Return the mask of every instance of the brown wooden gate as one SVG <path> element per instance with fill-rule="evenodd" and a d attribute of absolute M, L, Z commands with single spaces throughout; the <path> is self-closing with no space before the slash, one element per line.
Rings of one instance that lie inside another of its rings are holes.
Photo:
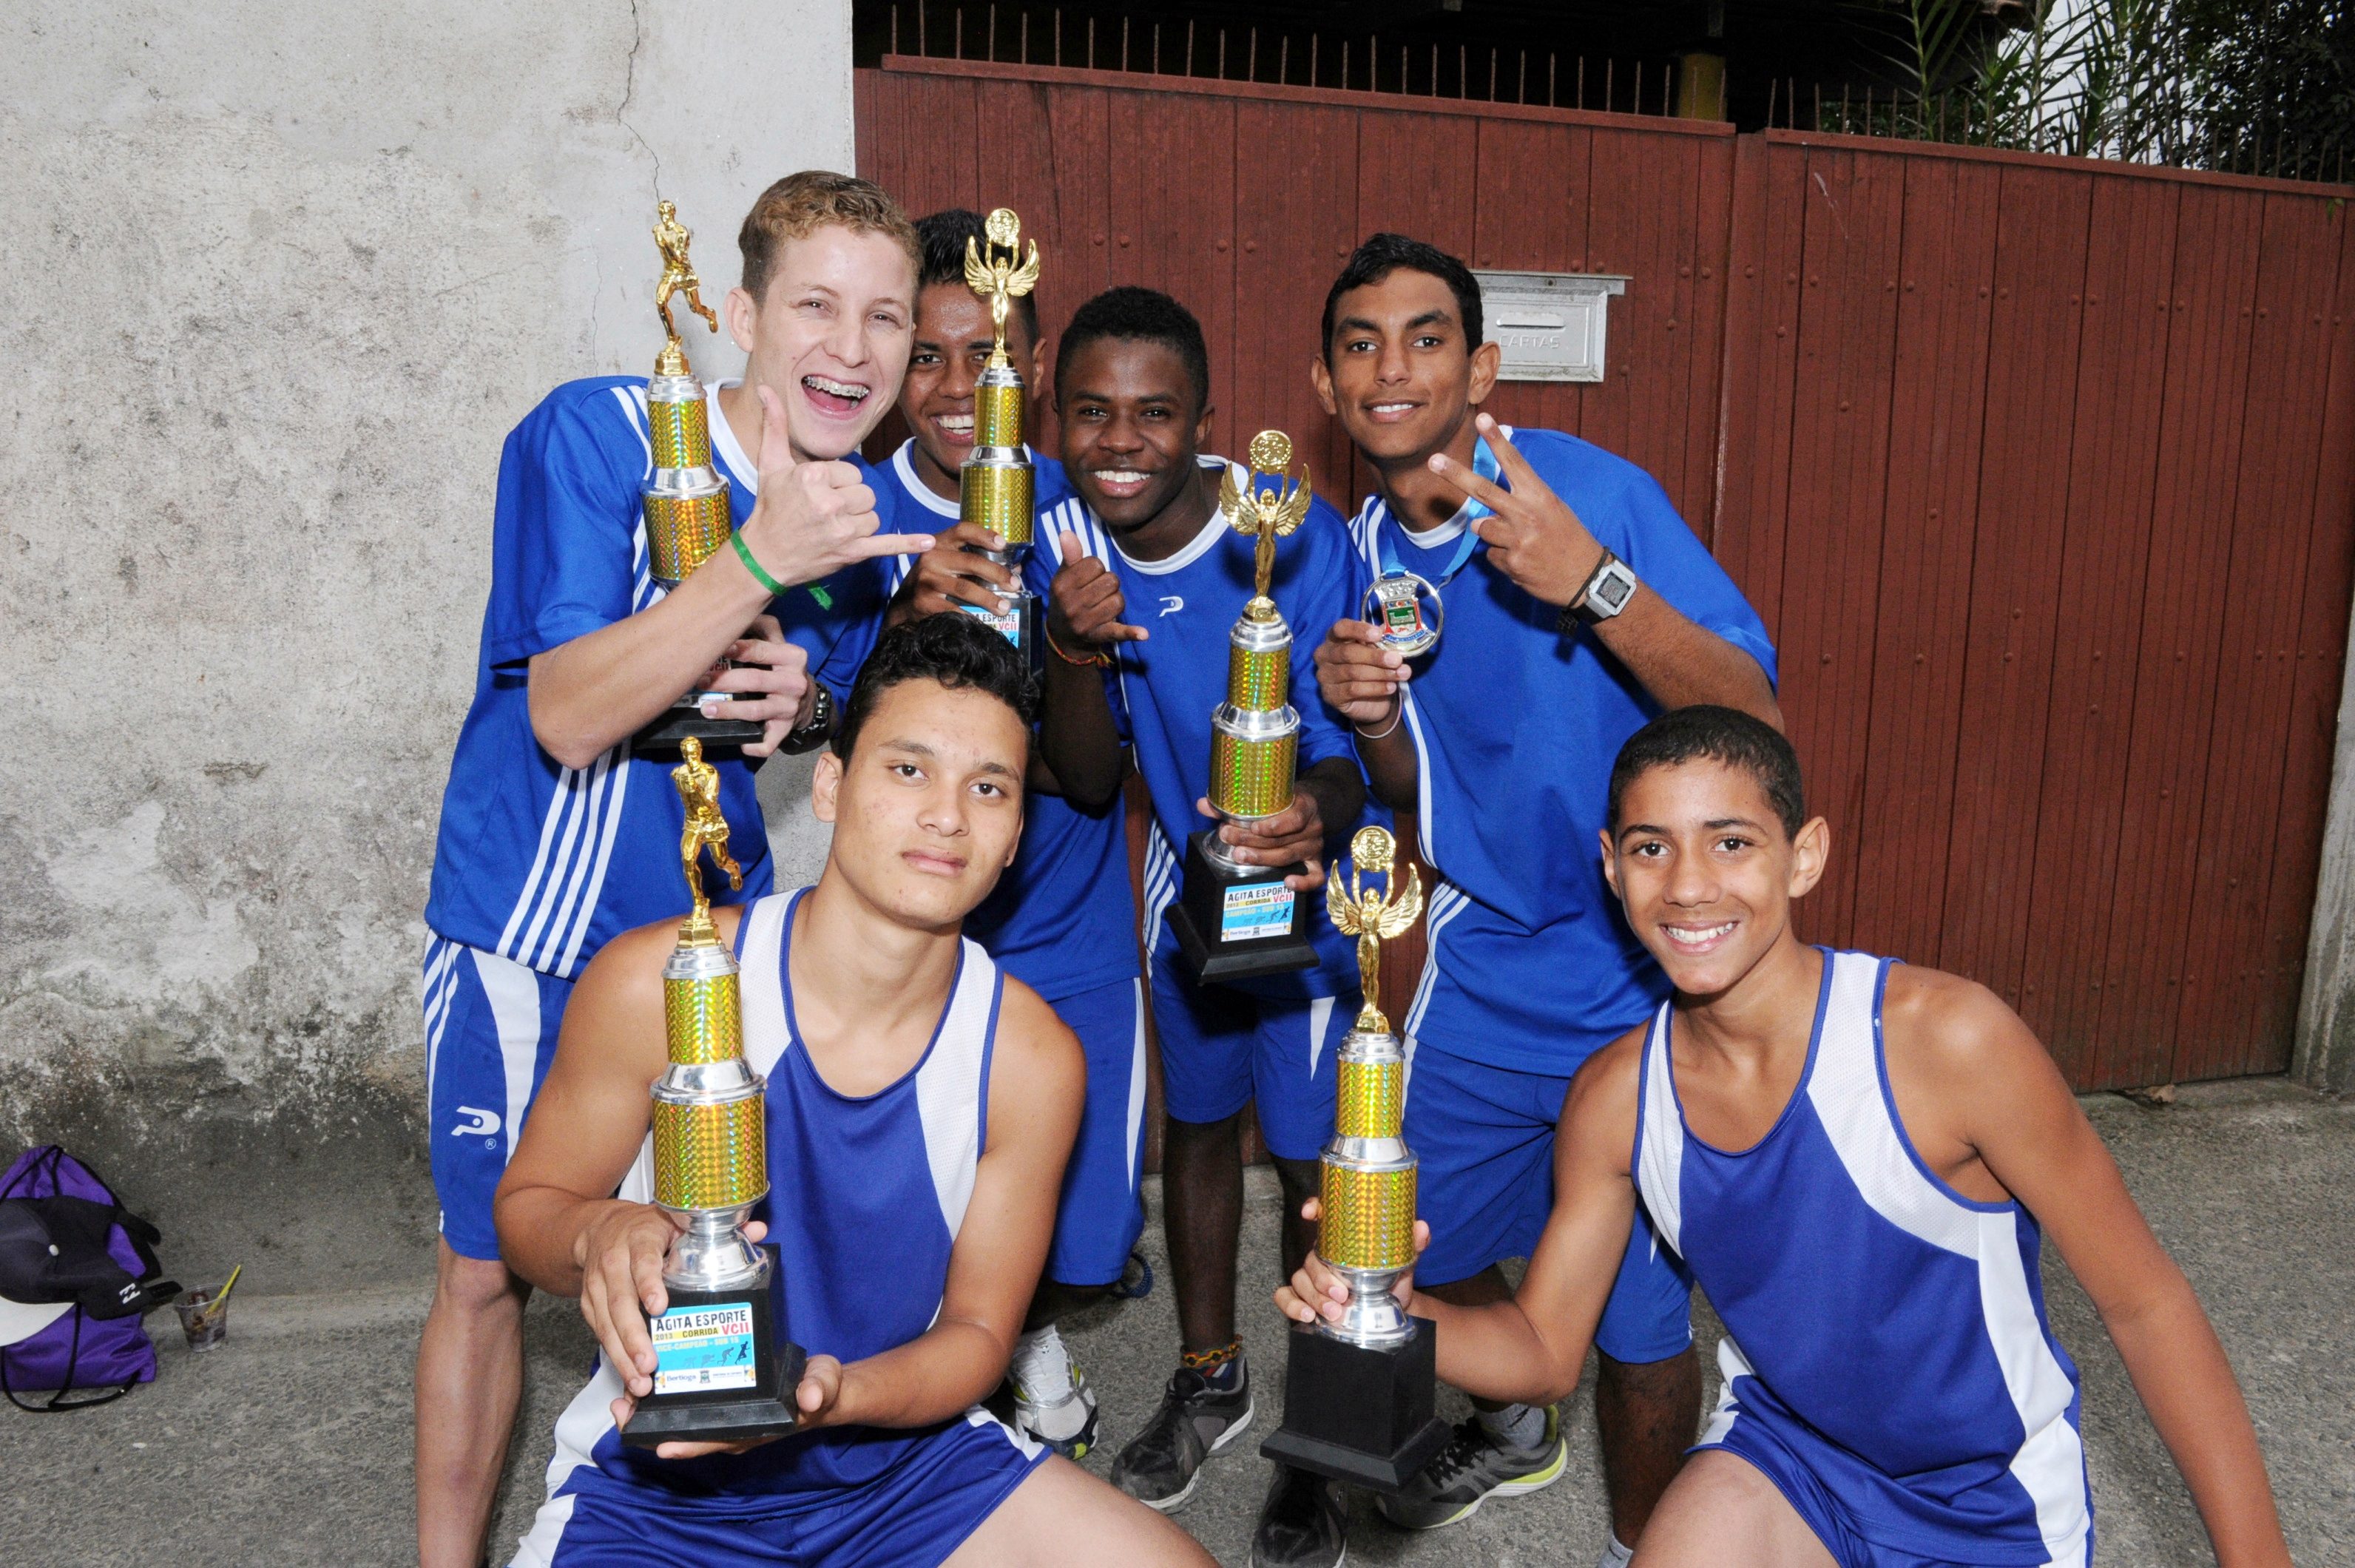
<path fill-rule="evenodd" d="M 1352 511 L 1368 479 L 1307 382 L 1325 286 L 1352 245 L 1377 228 L 1415 233 L 1486 267 L 1627 273 L 1611 312 L 1608 379 L 1590 386 L 1506 385 L 1489 406 L 1503 419 L 1575 432 L 1650 469 L 1761 609 L 1781 648 L 1783 706 L 1837 842 L 1834 874 L 1806 909 L 1808 934 L 1971 974 L 2019 1008 L 2086 1089 L 2281 1070 L 2290 1048 L 2328 787 L 2355 542 L 2355 285 L 2344 188 L 1850 137 L 1523 106 L 997 63 L 891 57 L 856 79 L 859 166 L 915 210 L 1013 205 L 1045 252 L 1048 320 L 1113 283 L 1149 283 L 1189 304 L 1209 334 L 1220 441 L 1278 425 L 1300 440 L 1327 498 Z"/>

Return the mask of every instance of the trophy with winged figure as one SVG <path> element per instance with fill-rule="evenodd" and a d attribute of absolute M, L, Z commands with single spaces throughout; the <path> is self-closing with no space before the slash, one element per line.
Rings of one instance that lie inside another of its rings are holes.
<path fill-rule="evenodd" d="M 1231 469 L 1221 485 L 1219 509 L 1231 528 L 1254 539 L 1254 593 L 1231 632 L 1227 699 L 1214 709 L 1209 800 L 1221 820 L 1248 824 L 1287 809 L 1295 795 L 1299 715 L 1288 700 L 1293 635 L 1270 596 L 1278 539 L 1298 529 L 1314 498 L 1305 463 L 1295 472 L 1292 443 L 1285 432 L 1270 430 L 1256 434 L 1248 447 L 1249 474 L 1240 481 Z M 1284 880 L 1303 867 L 1270 868 L 1238 864 L 1211 827 L 1189 837 L 1181 898 L 1169 915 L 1183 955 L 1198 980 L 1223 981 L 1313 965 L 1317 961 L 1307 933 L 1310 911 Z"/>
<path fill-rule="evenodd" d="M 679 741 L 683 760 L 673 774 L 686 811 L 679 849 L 692 905 L 662 975 L 669 1065 L 651 1087 L 655 1202 L 684 1222 L 663 1273 L 666 1309 L 647 1323 L 657 1358 L 653 1392 L 641 1400 L 621 1435 L 625 1446 L 652 1447 L 667 1441 L 741 1441 L 789 1433 L 799 1422 L 795 1396 L 806 1355 L 790 1340 L 778 1249 L 748 1242 L 743 1227 L 768 1189 L 764 1083 L 744 1057 L 739 968 L 712 916 L 698 862 L 707 849 L 732 886 L 741 888 L 741 869 L 727 849 L 729 827 L 719 804 L 719 773 L 702 758 L 700 741 L 689 735 Z"/>
<path fill-rule="evenodd" d="M 993 351 L 975 386 L 975 443 L 960 470 L 960 521 L 989 528 L 1006 542 L 1003 550 L 975 550 L 1011 572 L 1014 580 L 996 613 L 968 607 L 970 612 L 993 624 L 1028 656 L 1035 655 L 1041 625 L 1037 597 L 1023 586 L 1020 566 L 1034 539 L 1035 475 L 1025 443 L 1026 388 L 1007 350 L 1007 325 L 1013 302 L 1031 293 L 1039 279 L 1040 262 L 1035 238 L 1025 259 L 1019 250 L 1020 222 L 1013 209 L 999 208 L 987 215 L 981 241 L 967 240 L 965 283 L 988 303 L 994 331 Z"/>
<path fill-rule="evenodd" d="M 1435 1326 L 1405 1313 L 1391 1288 L 1412 1264 L 1418 1161 L 1401 1137 L 1406 1068 L 1403 1046 L 1379 1006 L 1380 945 L 1410 931 L 1424 908 L 1420 878 L 1413 866 L 1397 867 L 1394 837 L 1380 827 L 1368 827 L 1353 837 L 1351 875 L 1327 881 L 1327 915 L 1339 932 L 1355 937 L 1365 1003 L 1337 1055 L 1337 1128 L 1322 1153 L 1319 1255 L 1349 1284 L 1351 1297 L 1339 1322 L 1319 1320 L 1314 1331 L 1292 1336 L 1284 1426 L 1263 1445 L 1263 1454 L 1340 1479 L 1395 1493 L 1421 1469 L 1444 1440 L 1447 1429 L 1435 1416 Z M 1367 872 L 1384 878 L 1381 890 L 1362 884 Z"/>

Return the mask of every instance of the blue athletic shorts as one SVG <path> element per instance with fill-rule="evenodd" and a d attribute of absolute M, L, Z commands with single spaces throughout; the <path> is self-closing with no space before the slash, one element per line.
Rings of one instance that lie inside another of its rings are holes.
<path fill-rule="evenodd" d="M 1048 1278 L 1071 1285 L 1103 1285 L 1118 1281 L 1145 1222 L 1140 1193 L 1146 1086 L 1144 1000 L 1142 980 L 1130 978 L 1054 1000 L 1050 1006 L 1079 1038 L 1086 1057 L 1087 1088 L 1082 1124 L 1063 1179 L 1056 1226 L 1046 1269 Z"/>
<path fill-rule="evenodd" d="M 778 1493 L 773 1510 L 736 1495 L 713 1507 L 688 1494 L 593 1480 L 547 1501 L 518 1549 L 511 1568 L 634 1568 L 675 1564 L 686 1568 L 930 1568 L 946 1560 L 1050 1455 L 1043 1445 L 1025 1442 L 982 1413 L 947 1423 L 901 1460 L 866 1484 L 837 1489 Z"/>
<path fill-rule="evenodd" d="M 574 983 L 436 935 L 430 937 L 423 965 L 431 1165 L 440 1207 L 442 1235 L 454 1253 L 479 1261 L 500 1257 L 491 1205 L 525 1116 L 553 1060 L 561 1017 Z"/>
<path fill-rule="evenodd" d="M 1314 1159 L 1333 1132 L 1335 1110 L 1335 1051 L 1360 1005 L 1354 987 L 1345 996 L 1307 999 L 1270 999 L 1220 985 L 1198 986 L 1185 975 L 1173 928 L 1165 923 L 1150 965 L 1154 1018 L 1158 1036 L 1167 1115 L 1174 1120 L 1200 1124 L 1220 1121 L 1256 1101 L 1259 1124 L 1270 1152 L 1285 1159 Z"/>
<path fill-rule="evenodd" d="M 1412 1047 L 1403 1128 L 1406 1143 L 1419 1156 L 1419 1206 L 1432 1235 L 1416 1270 L 1417 1284 L 1442 1285 L 1470 1277 L 1501 1260 L 1530 1254 L 1550 1214 L 1555 1133 L 1571 1079 L 1477 1062 L 1421 1040 Z M 1594 1339 L 1601 1352 L 1622 1363 L 1646 1363 L 1678 1355 L 1690 1346 L 1690 1279 L 1680 1260 L 1659 1244 L 1639 1203 L 1626 1252 Z"/>
<path fill-rule="evenodd" d="M 1763 1412 L 1742 1409 L 1730 1413 L 1722 1403 L 1702 1442 L 1687 1450 L 1689 1455 L 1719 1447 L 1752 1464 L 1779 1490 L 1841 1568 L 1970 1568 L 1957 1560 L 1945 1555 L 1927 1555 L 1868 1536 L 1865 1528 L 1878 1535 L 1916 1528 L 1902 1518 L 1874 1522 L 1870 1517 L 1876 1501 L 1868 1495 L 1844 1499 L 1837 1480 L 1841 1471 L 1861 1466 L 1861 1459 L 1796 1423 L 1762 1417 Z M 2091 1568 L 2094 1559 L 2090 1497 L 2087 1501 L 2088 1526 L 2083 1535 L 2055 1551 L 2041 1542 L 2008 1558 L 2013 1564 L 2059 1568 Z M 1991 1544 L 1973 1553 L 1973 1564 L 2001 1564 L 2008 1559 Z M 1806 1456 L 1810 1450 L 1823 1456 L 1813 1464 Z"/>

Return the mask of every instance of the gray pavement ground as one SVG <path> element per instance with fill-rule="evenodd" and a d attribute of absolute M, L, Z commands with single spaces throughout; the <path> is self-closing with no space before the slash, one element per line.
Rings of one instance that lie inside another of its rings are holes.
<path fill-rule="evenodd" d="M 76 1415 L 38 1417 L 0 1408 L 0 1474 L 7 1499 L 0 1561 L 20 1565 L 398 1563 L 411 1560 L 410 1369 L 429 1278 L 335 1294 L 238 1297 L 229 1339 L 202 1359 L 186 1352 L 166 1313 L 149 1320 L 163 1347 L 157 1381 L 114 1405 Z M 2355 1568 L 2355 1380 L 2345 1349 L 2355 1317 L 2355 1104 L 2323 1101 L 2275 1079 L 2187 1087 L 2173 1106 L 2149 1109 L 2110 1095 L 2085 1102 L 2159 1234 L 2200 1291 L 2248 1392 L 2297 1563 L 2311 1568 Z M 2045 1275 L 2053 1321 L 2085 1375 L 2084 1420 L 2104 1568 L 2211 1562 L 2190 1505 L 2086 1298 L 2048 1248 Z M 1356 1563 L 1591 1564 L 1606 1531 L 1588 1389 L 1564 1410 L 1573 1454 L 1569 1476 L 1548 1492 L 1487 1509 L 1465 1524 L 1419 1538 L 1389 1530 L 1361 1497 L 1353 1511 L 1349 1553 Z M 1175 1326 L 1166 1288 L 1144 1301 L 1095 1309 L 1075 1324 L 1071 1339 L 1103 1401 L 1106 1444 L 1088 1462 L 1100 1472 L 1149 1412 L 1172 1359 Z M 537 1506 L 555 1416 L 580 1384 L 591 1345 L 570 1302 L 538 1300 L 530 1314 L 527 1405 L 498 1510 L 496 1545 L 503 1562 Z M 1242 1564 L 1268 1468 L 1248 1444 L 1214 1461 L 1196 1499 L 1178 1518 L 1228 1564 Z M 1280 1321 L 1271 1305 L 1276 1223 L 1273 1182 L 1254 1183 L 1246 1232 L 1246 1338 L 1261 1350 L 1261 1430 L 1271 1430 L 1281 1413 Z M 345 1192 L 316 1211 L 358 1201 L 416 1202 L 416 1195 Z M 1716 1337 L 1706 1305 L 1696 1306 L 1705 1349 Z M 1157 1269 L 1163 1263 L 1156 1221 L 1146 1243 Z"/>

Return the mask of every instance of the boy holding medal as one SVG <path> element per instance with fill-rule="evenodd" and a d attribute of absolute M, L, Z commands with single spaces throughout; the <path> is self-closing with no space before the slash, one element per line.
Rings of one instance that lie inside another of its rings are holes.
<path fill-rule="evenodd" d="M 1497 382 L 1499 349 L 1482 340 L 1478 284 L 1463 261 L 1427 244 L 1385 232 L 1359 246 L 1328 292 L 1316 387 L 1379 478 L 1352 528 L 1369 583 L 1359 619 L 1337 623 L 1315 656 L 1323 698 L 1350 720 L 1377 798 L 1418 812 L 1422 853 L 1444 879 L 1430 902 L 1428 961 L 1405 1022 L 1411 1072 L 1404 1136 L 1421 1157 L 1421 1208 L 1438 1241 L 1419 1264 L 1417 1289 L 1466 1307 L 1508 1298 L 1498 1261 L 1530 1253 L 1549 1213 L 1554 1131 L 1570 1080 L 1585 1058 L 1644 1019 L 1667 992 L 1666 980 L 1619 917 L 1588 846 L 1603 825 L 1607 768 L 1624 741 L 1664 709 L 1714 702 L 1776 722 L 1774 651 L 1761 622 L 1647 474 L 1576 438 L 1550 431 L 1509 431 L 1476 410 Z M 1640 1213 L 1598 1331 L 1597 1418 L 1614 1532 L 1608 1563 L 1622 1563 L 1698 1427 L 1700 1380 L 1689 1337 L 1689 1285 L 1657 1246 Z M 1382 1510 L 1397 1525 L 1425 1530 L 1466 1519 L 1488 1496 L 1533 1492 L 1559 1478 L 1567 1457 L 1553 1409 L 1484 1403 L 1422 1476 Z"/>

